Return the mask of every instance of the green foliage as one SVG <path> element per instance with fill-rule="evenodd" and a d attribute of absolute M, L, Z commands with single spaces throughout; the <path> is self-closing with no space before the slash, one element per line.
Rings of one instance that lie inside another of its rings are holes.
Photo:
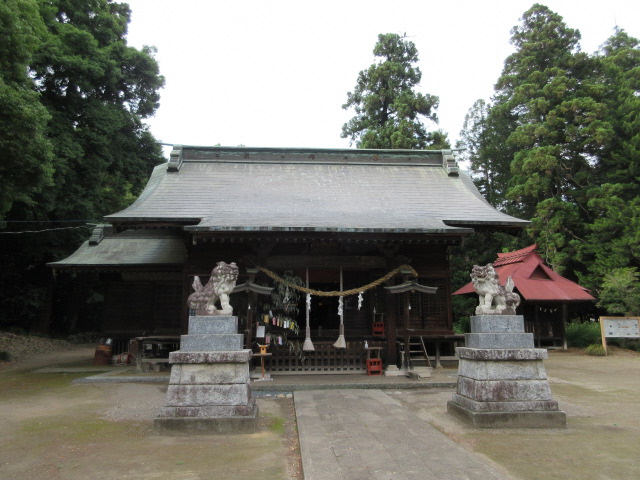
<path fill-rule="evenodd" d="M 2 160 L 0 164 L 0 220 L 9 212 L 15 203 L 35 204 L 34 195 L 52 184 L 53 164 L 51 144 L 45 136 L 47 123 L 51 117 L 40 101 L 40 97 L 34 89 L 33 81 L 28 77 L 28 65 L 34 53 L 40 46 L 46 30 L 38 11 L 38 3 L 34 0 L 6 0 L 0 4 L 0 132 L 0 156 Z"/>
<path fill-rule="evenodd" d="M 634 268 L 618 268 L 607 274 L 604 277 L 602 288 L 599 294 L 598 306 L 602 308 L 609 314 L 615 315 L 632 316 L 640 315 L 640 273 Z"/>
<path fill-rule="evenodd" d="M 640 196 L 635 196 L 630 192 L 631 188 L 627 185 L 621 184 L 604 184 L 591 190 L 591 197 L 587 205 L 593 217 L 593 221 L 587 225 L 585 240 L 579 247 L 580 258 L 587 264 L 587 272 L 581 279 L 586 287 L 598 290 L 604 290 L 605 276 L 609 275 L 615 270 L 628 268 L 633 270 L 640 266 Z"/>
<path fill-rule="evenodd" d="M 453 325 L 453 329 L 456 334 L 462 334 L 471 332 L 470 323 L 470 317 L 466 316 L 461 316 L 456 319 Z"/>
<path fill-rule="evenodd" d="M 341 137 L 348 138 L 359 148 L 394 149 L 449 148 L 449 143 L 443 131 L 428 132 L 422 122 L 421 118 L 437 123 L 436 111 L 439 101 L 438 97 L 428 94 L 419 93 L 414 90 L 419 84 L 422 76 L 420 69 L 415 65 L 418 61 L 418 53 L 414 43 L 396 34 L 380 34 L 373 52 L 378 61 L 359 73 L 355 90 L 347 93 L 347 102 L 341 107 L 345 109 L 354 108 L 356 115 L 351 120 L 343 125 Z"/>
<path fill-rule="evenodd" d="M 604 291 L 604 277 L 616 269 L 640 267 L 640 42 L 618 28 L 595 55 L 580 52 L 580 32 L 566 25 L 561 17 L 543 5 L 536 4 L 523 14 L 520 24 L 513 28 L 511 40 L 516 50 L 506 60 L 491 103 L 477 101 L 467 115 L 459 146 L 468 149 L 465 154 L 478 187 L 492 205 L 508 213 L 532 220 L 520 244 L 538 243 L 538 251 L 555 270 L 597 293 Z"/>
<path fill-rule="evenodd" d="M 567 27 L 561 17 L 542 5 L 536 4 L 522 16 L 522 25 L 512 29 L 512 42 L 516 47 L 516 52 L 507 58 L 503 72 L 496 85 L 497 103 L 513 114 L 512 122 L 505 141 L 514 151 L 510 172 L 506 175 L 511 175 L 507 197 L 517 203 L 520 216 L 541 220 L 533 225 L 529 233 L 547 254 L 547 259 L 555 268 L 571 267 L 565 261 L 575 255 L 566 251 L 572 238 L 581 237 L 585 216 L 586 193 L 580 186 L 589 184 L 590 172 L 589 156 L 600 150 L 611 132 L 603 128 L 604 108 L 601 91 L 591 77 L 595 61 L 578 50 L 580 33 Z M 542 232 L 548 233 L 545 237 L 538 236 Z"/>
<path fill-rule="evenodd" d="M 474 265 L 485 265 L 495 260 L 496 252 L 509 251 L 526 246 L 518 243 L 518 239 L 508 234 L 493 232 L 476 232 L 473 236 L 467 237 L 462 245 L 451 248 L 450 253 L 451 278 L 452 292 L 458 289 L 470 282 L 470 274 Z M 469 316 L 474 315 L 478 302 L 477 295 L 452 295 L 452 305 L 455 331 L 461 333 L 467 333 L 469 326 Z"/>
<path fill-rule="evenodd" d="M 572 323 L 566 324 L 566 329 L 565 331 L 567 343 L 569 347 L 584 348 L 593 344 L 601 343 L 601 335 L 600 324 L 595 322 L 588 322 L 586 323 Z"/>
<path fill-rule="evenodd" d="M 591 344 L 586 347 L 585 351 L 588 355 L 597 356 L 606 356 L 606 352 L 602 344 Z"/>
<path fill-rule="evenodd" d="M 631 350 L 638 352 L 640 352 L 640 340 L 626 340 L 624 347 Z"/>
<path fill-rule="evenodd" d="M 0 128 L 5 134 L 0 139 L 1 166 L 0 217 L 10 230 L 49 230 L 42 234 L 0 235 L 0 283 L 6 286 L 0 293 L 0 325 L 29 325 L 41 317 L 49 300 L 48 285 L 51 275 L 44 263 L 66 257 L 82 243 L 90 230 L 50 230 L 55 227 L 77 227 L 128 206 L 143 188 L 153 167 L 163 161 L 160 147 L 142 121 L 153 114 L 158 106 L 159 90 L 164 82 L 150 47 L 138 50 L 127 45 L 126 34 L 130 13 L 128 5 L 104 0 L 81 2 L 73 0 L 7 0 L 0 5 Z"/>

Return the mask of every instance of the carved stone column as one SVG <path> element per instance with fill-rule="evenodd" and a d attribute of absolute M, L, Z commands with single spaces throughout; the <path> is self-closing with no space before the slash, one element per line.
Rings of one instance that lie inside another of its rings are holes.
<path fill-rule="evenodd" d="M 243 335 L 237 333 L 237 316 L 190 316 L 189 321 L 189 334 L 181 337 L 181 351 L 171 353 L 169 361 L 172 366 L 171 375 L 165 405 L 154 422 L 155 432 L 165 434 L 211 434 L 254 433 L 256 428 L 258 408 L 251 390 L 249 375 L 249 362 L 253 353 L 248 349 L 242 349 Z"/>
<path fill-rule="evenodd" d="M 458 348 L 459 362 L 457 391 L 447 406 L 448 412 L 460 418 L 475 427 L 518 427 L 549 428 L 566 427 L 566 413 L 559 410 L 557 402 L 553 400 L 543 362 L 547 357 L 547 350 L 534 348 L 533 334 L 524 332 L 524 318 L 520 315 L 478 315 L 471 318 L 471 333 L 466 334 L 466 348 Z"/>

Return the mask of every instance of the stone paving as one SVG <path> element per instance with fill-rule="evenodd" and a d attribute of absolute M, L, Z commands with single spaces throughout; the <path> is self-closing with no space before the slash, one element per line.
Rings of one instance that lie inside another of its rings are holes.
<path fill-rule="evenodd" d="M 305 480 L 345 479 L 350 480 L 411 480 L 456 480 L 467 479 L 490 480 L 505 480 L 509 479 L 487 460 L 482 459 L 454 442 L 435 428 L 409 411 L 397 401 L 379 389 L 337 389 L 329 390 L 294 391 L 295 406 Z"/>

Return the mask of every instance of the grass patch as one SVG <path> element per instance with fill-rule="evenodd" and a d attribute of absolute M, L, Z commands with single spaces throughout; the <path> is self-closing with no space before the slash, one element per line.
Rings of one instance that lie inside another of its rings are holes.
<path fill-rule="evenodd" d="M 92 443 L 101 441 L 107 437 L 112 437 L 125 434 L 127 430 L 123 425 L 89 416 L 84 418 L 66 419 L 57 416 L 34 419 L 23 422 L 21 426 L 21 432 L 26 435 L 36 437 L 35 443 L 40 439 L 46 443 L 50 442 L 49 436 L 55 431 L 56 441 L 62 441 L 66 443 L 77 443 L 81 444 L 90 442 Z"/>
<path fill-rule="evenodd" d="M 17 373 L 0 374 L 0 400 L 6 400 L 20 397 L 37 395 L 46 392 L 57 392 L 70 386 L 73 380 L 91 375 L 90 373 L 72 374 L 37 374 L 29 372 L 15 372 Z"/>
<path fill-rule="evenodd" d="M 593 344 L 586 347 L 585 351 L 588 355 L 597 356 L 606 356 L 606 352 L 604 348 L 601 344 Z"/>
<path fill-rule="evenodd" d="M 284 423 L 285 425 L 285 419 L 283 418 L 268 412 L 265 412 L 260 414 L 268 418 L 269 422 L 268 427 L 271 432 L 277 435 L 283 435 L 285 432 Z"/>

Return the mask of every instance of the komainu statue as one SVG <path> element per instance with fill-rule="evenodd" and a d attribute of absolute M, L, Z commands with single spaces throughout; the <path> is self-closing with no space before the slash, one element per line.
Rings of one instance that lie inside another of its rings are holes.
<path fill-rule="evenodd" d="M 491 263 L 484 266 L 474 265 L 471 275 L 470 274 L 474 288 L 479 297 L 479 304 L 475 311 L 476 315 L 515 315 L 515 311 L 520 302 L 520 296 L 513 292 L 514 284 L 511 277 L 508 278 L 504 287 L 499 284 L 499 278 Z"/>
<path fill-rule="evenodd" d="M 195 291 L 188 298 L 188 302 L 189 308 L 196 310 L 196 315 L 232 315 L 233 309 L 229 302 L 229 296 L 232 292 L 234 288 L 239 274 L 239 270 L 235 263 L 228 264 L 221 261 L 213 268 L 209 281 L 203 286 L 198 276 L 195 276 L 192 286 Z M 220 310 L 216 310 L 216 302 L 219 300 L 221 308 Z"/>

